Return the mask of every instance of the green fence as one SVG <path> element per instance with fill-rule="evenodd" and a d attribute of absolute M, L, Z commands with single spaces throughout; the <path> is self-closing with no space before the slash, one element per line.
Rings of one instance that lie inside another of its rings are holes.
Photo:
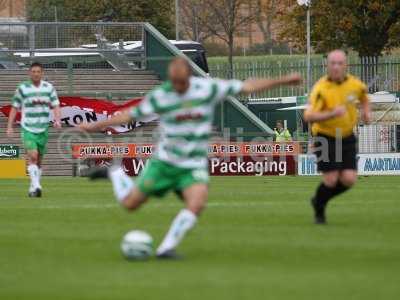
<path fill-rule="evenodd" d="M 307 67 L 304 56 L 276 56 L 275 60 L 272 55 L 264 57 L 258 57 L 240 58 L 233 65 L 233 78 L 240 79 L 245 79 L 251 77 L 275 77 L 292 72 L 299 72 L 304 78 L 306 77 Z M 400 90 L 400 56 L 384 56 L 376 60 L 376 58 L 368 58 L 363 61 L 356 57 L 349 58 L 349 72 L 359 77 L 365 77 L 365 74 L 369 79 L 368 86 L 375 86 L 377 90 L 392 91 L 396 91 Z M 249 98 L 264 98 L 294 96 L 306 94 L 306 81 L 304 84 L 297 87 L 280 87 L 273 90 L 253 95 Z M 210 75 L 214 77 L 229 78 L 229 70 L 228 63 L 220 59 L 209 59 Z M 314 56 L 311 61 L 311 81 L 313 84 L 322 76 L 326 73 L 326 60 L 320 56 Z M 246 100 L 245 97 L 240 100 Z M 361 75 L 364 71 L 364 76 Z"/>

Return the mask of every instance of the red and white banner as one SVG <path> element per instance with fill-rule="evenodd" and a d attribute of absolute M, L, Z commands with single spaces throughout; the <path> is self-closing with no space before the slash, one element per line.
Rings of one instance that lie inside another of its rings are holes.
<path fill-rule="evenodd" d="M 208 148 L 208 153 L 209 157 L 219 157 L 223 158 L 230 157 L 236 157 L 249 156 L 253 157 L 278 156 L 296 156 L 299 152 L 299 143 L 295 142 L 285 143 L 268 142 L 254 143 L 246 143 L 229 142 L 225 143 L 211 143 Z M 150 144 L 136 144 L 114 143 L 109 143 L 107 144 L 74 144 L 72 147 L 72 157 L 81 159 L 92 158 L 104 158 L 123 157 L 127 158 L 140 157 L 147 157 L 151 156 L 155 149 L 154 145 Z"/>
<path fill-rule="evenodd" d="M 61 118 L 61 122 L 68 126 L 76 126 L 83 122 L 93 122 L 106 119 L 115 114 L 117 114 L 124 109 L 138 105 L 143 98 L 138 98 L 130 100 L 123 104 L 119 105 L 109 101 L 98 99 L 79 97 L 71 97 L 61 96 L 60 98 Z M 140 122 L 134 121 L 128 124 L 122 125 L 107 129 L 110 133 L 121 133 L 130 131 L 138 127 L 143 123 L 149 122 L 155 120 L 157 116 L 153 116 Z M 6 116 L 8 117 L 12 106 L 10 105 L 0 107 L 0 111 Z M 19 112 L 17 115 L 17 122 L 19 122 L 21 117 Z M 50 119 L 53 119 L 52 114 Z"/>
<path fill-rule="evenodd" d="M 90 158 L 110 158 L 133 157 L 147 157 L 151 156 L 154 151 L 154 146 L 151 144 L 134 144 L 116 143 L 111 144 L 76 144 L 72 145 L 72 157 L 75 158 L 85 159 Z"/>
<path fill-rule="evenodd" d="M 214 143 L 210 144 L 208 149 L 209 169 L 211 175 L 216 176 L 244 176 L 295 175 L 296 169 L 295 159 L 299 149 L 299 144 L 295 142 L 284 144 L 286 143 L 263 142 L 265 143 L 240 143 L 228 142 L 226 143 Z M 116 143 L 112 144 L 76 144 L 72 146 L 72 157 L 78 159 L 93 161 L 97 164 L 109 164 L 112 158 L 122 158 L 122 164 L 126 173 L 131 176 L 137 176 L 143 168 L 148 158 L 150 158 L 155 149 L 153 144 L 133 144 Z"/>

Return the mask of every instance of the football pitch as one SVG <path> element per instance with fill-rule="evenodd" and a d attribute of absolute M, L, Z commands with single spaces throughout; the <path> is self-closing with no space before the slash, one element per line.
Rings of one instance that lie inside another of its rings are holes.
<path fill-rule="evenodd" d="M 44 199 L 30 199 L 26 197 L 28 180 L 1 180 L 0 209 L 0 299 L 8 300 L 29 299 L 51 300 L 150 299 L 217 299 L 221 300 L 244 299 L 400 299 L 400 177 L 362 177 L 355 189 L 335 200 L 330 207 L 327 226 L 315 226 L 312 222 L 309 200 L 319 179 L 315 177 L 218 177 L 212 179 L 209 205 L 197 226 L 187 237 L 179 248 L 185 259 L 181 261 L 159 261 L 152 259 L 146 262 L 128 262 L 121 257 L 119 246 L 122 235 L 132 229 L 141 229 L 150 233 L 158 245 L 174 216 L 182 205 L 172 194 L 165 199 L 153 199 L 147 206 L 132 214 L 121 209 L 114 200 L 110 184 L 106 181 L 93 183 L 81 178 L 52 178 L 43 179 Z"/>

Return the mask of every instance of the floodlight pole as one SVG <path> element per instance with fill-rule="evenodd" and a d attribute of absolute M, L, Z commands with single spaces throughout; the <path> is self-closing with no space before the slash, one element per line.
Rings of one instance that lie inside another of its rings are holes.
<path fill-rule="evenodd" d="M 180 23 L 179 6 L 179 0 L 175 0 L 175 32 L 176 36 L 175 38 L 178 42 L 179 38 L 179 29 Z"/>
<path fill-rule="evenodd" d="M 58 25 L 56 24 L 55 26 L 56 42 L 56 48 L 59 48 L 59 38 Z M 55 23 L 59 22 L 58 21 L 58 13 L 57 6 L 54 6 L 54 19 Z"/>
<path fill-rule="evenodd" d="M 307 6 L 307 94 L 309 94 L 311 90 L 311 14 L 310 10 L 311 6 L 311 2 L 310 0 Z"/>

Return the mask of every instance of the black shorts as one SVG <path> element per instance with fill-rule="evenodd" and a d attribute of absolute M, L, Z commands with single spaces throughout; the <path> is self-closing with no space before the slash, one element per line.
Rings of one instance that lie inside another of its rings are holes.
<path fill-rule="evenodd" d="M 348 136 L 350 137 L 343 138 L 341 142 L 334 138 L 323 135 L 318 135 L 314 137 L 314 146 L 315 148 L 314 152 L 317 157 L 317 161 L 318 171 L 323 172 L 337 170 L 342 170 L 346 169 L 357 170 L 357 140 L 354 135 Z M 322 140 L 325 139 L 325 142 Z"/>

